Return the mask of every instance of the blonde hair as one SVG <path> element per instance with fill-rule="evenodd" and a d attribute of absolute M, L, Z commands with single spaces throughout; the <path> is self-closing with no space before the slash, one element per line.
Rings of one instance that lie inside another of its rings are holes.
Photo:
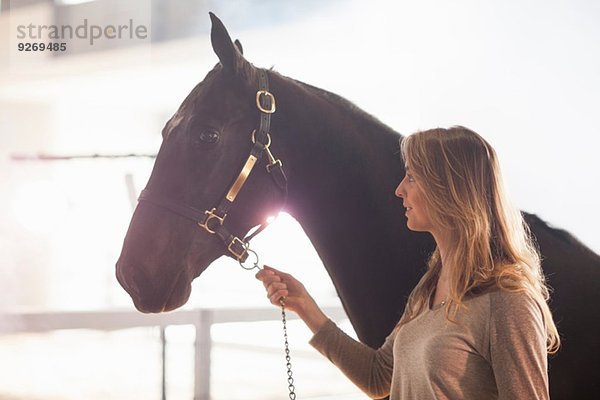
<path fill-rule="evenodd" d="M 401 154 L 425 196 L 430 219 L 435 226 L 452 233 L 452 247 L 444 260 L 444 268 L 449 267 L 450 277 L 449 298 L 446 307 L 446 316 L 450 321 L 463 306 L 464 295 L 476 293 L 495 286 L 508 291 L 528 293 L 539 305 L 542 311 L 547 331 L 547 348 L 550 353 L 556 352 L 560 345 L 559 335 L 548 306 L 549 292 L 541 267 L 540 256 L 529 230 L 519 210 L 511 204 L 504 187 L 496 152 L 480 135 L 466 128 L 458 126 L 447 129 L 439 128 L 415 133 L 401 140 Z M 429 306 L 430 298 L 435 290 L 441 267 L 440 252 L 436 247 L 428 262 L 428 270 L 410 295 L 403 315 L 398 324 L 398 328 L 413 319 Z"/>

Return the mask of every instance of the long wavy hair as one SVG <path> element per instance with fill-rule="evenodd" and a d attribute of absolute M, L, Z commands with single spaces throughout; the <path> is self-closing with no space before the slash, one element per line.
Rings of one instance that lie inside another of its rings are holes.
<path fill-rule="evenodd" d="M 476 133 L 464 127 L 457 126 L 449 129 L 440 128 L 418 132 L 404 138 L 401 142 L 401 154 L 425 196 L 427 208 L 432 224 L 452 234 L 452 246 L 444 261 L 444 268 L 450 270 L 449 296 L 446 306 L 446 318 L 452 321 L 460 308 L 467 307 L 462 303 L 466 295 L 475 294 L 489 288 L 498 287 L 503 290 L 528 293 L 539 305 L 542 311 L 547 331 L 547 348 L 549 353 L 555 353 L 560 345 L 560 338 L 550 310 L 548 306 L 549 292 L 541 267 L 540 256 L 529 229 L 520 212 L 511 202 L 504 187 L 497 155 L 491 145 Z M 409 297 L 405 311 L 399 322 L 398 327 L 412 320 L 428 307 L 441 271 L 440 251 L 436 248 L 428 261 L 428 269 Z"/>

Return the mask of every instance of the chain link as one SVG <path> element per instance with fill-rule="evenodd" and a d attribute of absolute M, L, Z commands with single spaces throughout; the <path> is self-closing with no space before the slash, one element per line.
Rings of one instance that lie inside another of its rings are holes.
<path fill-rule="evenodd" d="M 283 327 L 284 338 L 285 356 L 287 372 L 287 376 L 289 395 L 289 400 L 295 400 L 296 397 L 293 374 L 292 369 L 290 352 L 288 340 L 287 327 L 287 323 L 285 309 L 285 302 L 283 298 L 280 301 L 281 308 L 281 312 Z"/>

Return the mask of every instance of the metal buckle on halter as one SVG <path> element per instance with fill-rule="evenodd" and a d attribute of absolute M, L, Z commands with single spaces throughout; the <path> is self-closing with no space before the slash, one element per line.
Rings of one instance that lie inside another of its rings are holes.
<path fill-rule="evenodd" d="M 275 112 L 276 110 L 276 105 L 275 98 L 273 94 L 266 90 L 259 90 L 256 94 L 256 103 L 257 107 L 260 111 L 264 113 L 271 114 Z M 271 102 L 271 106 L 270 109 L 265 109 L 262 105 L 260 99 L 261 95 L 263 95 L 269 97 Z"/>
<path fill-rule="evenodd" d="M 222 217 L 217 214 L 215 214 L 216 208 L 213 208 L 209 211 L 207 210 L 204 212 L 207 217 L 203 223 L 198 221 L 198 225 L 203 228 L 208 232 L 215 235 L 216 231 L 210 228 L 208 224 L 212 219 L 216 219 L 219 223 L 221 225 L 223 225 L 226 214 Z"/>
<path fill-rule="evenodd" d="M 248 245 L 241 240 L 237 237 L 234 236 L 228 246 L 228 251 L 234 255 L 238 261 L 242 260 L 242 259 L 248 252 Z M 233 247 L 237 245 L 241 246 L 242 250 L 240 253 L 236 252 Z"/>

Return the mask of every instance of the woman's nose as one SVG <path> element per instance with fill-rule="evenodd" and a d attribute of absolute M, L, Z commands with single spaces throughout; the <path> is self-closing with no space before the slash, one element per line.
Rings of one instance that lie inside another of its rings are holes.
<path fill-rule="evenodd" d="M 401 198 L 405 197 L 403 195 L 402 186 L 402 182 L 400 182 L 400 183 L 397 187 L 395 191 L 395 195 L 400 198 Z"/>

